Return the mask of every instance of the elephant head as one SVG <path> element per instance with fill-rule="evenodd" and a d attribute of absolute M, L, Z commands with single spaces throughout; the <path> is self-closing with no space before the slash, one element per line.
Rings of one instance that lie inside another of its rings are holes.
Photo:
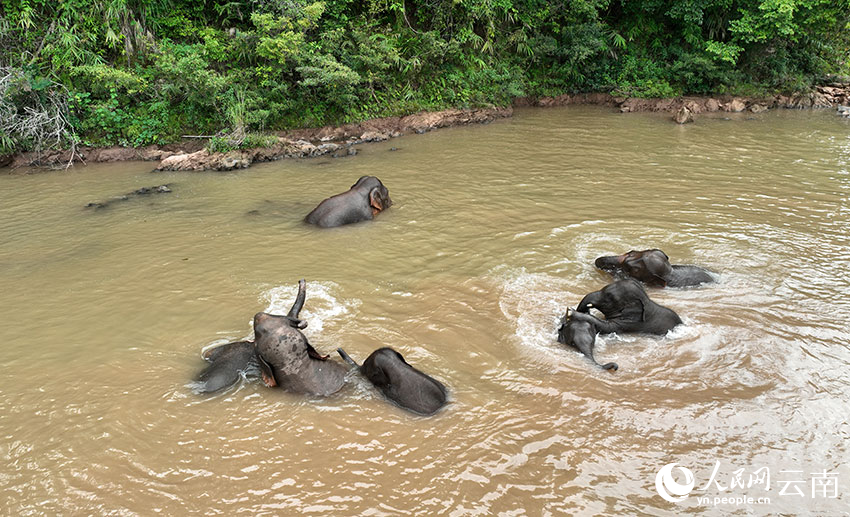
<path fill-rule="evenodd" d="M 606 370 L 618 371 L 618 365 L 612 362 L 601 365 L 596 361 L 593 355 L 597 330 L 593 322 L 571 317 L 574 313 L 569 309 L 566 314 L 562 317 L 558 331 L 558 342 L 576 348 L 587 357 L 595 364 Z"/>
<path fill-rule="evenodd" d="M 635 332 L 662 335 L 683 322 L 675 312 L 652 301 L 643 288 L 636 280 L 630 278 L 616 281 L 599 290 L 588 294 L 580 302 L 571 318 L 592 322 L 597 332 L 604 334 L 616 332 Z M 595 308 L 604 314 L 604 320 L 589 314 L 590 308 Z"/>
<path fill-rule="evenodd" d="M 622 273 L 643 282 L 648 285 L 662 287 L 666 286 L 673 270 L 668 257 L 664 252 L 658 249 L 650 249 L 641 251 L 632 250 L 622 255 L 616 256 L 604 256 L 596 259 L 595 264 L 597 268 L 612 273 Z"/>
<path fill-rule="evenodd" d="M 384 347 L 374 351 L 360 366 L 342 348 L 338 348 L 338 353 L 353 366 L 390 400 L 402 408 L 421 415 L 430 415 L 435 413 L 447 403 L 447 390 L 442 383 L 408 364 L 400 353 L 389 347 Z"/>
<path fill-rule="evenodd" d="M 254 317 L 254 326 L 255 342 L 260 361 L 260 367 L 264 382 L 269 386 L 280 386 L 290 391 L 325 396 L 338 391 L 343 385 L 345 371 L 343 365 L 331 361 L 327 361 L 328 357 L 320 354 L 315 350 L 301 331 L 307 325 L 297 317 L 305 301 L 306 283 L 301 279 L 296 300 L 288 315 L 282 316 L 259 312 Z"/>
<path fill-rule="evenodd" d="M 388 190 L 377 177 L 371 176 L 362 176 L 351 188 L 351 190 L 356 190 L 367 196 L 372 212 L 373 216 L 392 205 L 392 201 L 389 196 Z"/>
<path fill-rule="evenodd" d="M 646 308 L 650 302 L 649 298 L 641 285 L 632 279 L 624 279 L 610 284 L 599 290 L 588 294 L 581 301 L 575 311 L 588 313 L 590 308 L 594 308 L 603 313 L 608 320 L 619 319 L 629 319 L 637 321 L 646 321 Z"/>

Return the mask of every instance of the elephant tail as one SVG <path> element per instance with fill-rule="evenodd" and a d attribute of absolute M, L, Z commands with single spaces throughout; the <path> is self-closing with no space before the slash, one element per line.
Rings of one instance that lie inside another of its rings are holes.
<path fill-rule="evenodd" d="M 354 366 L 354 367 L 359 368 L 359 366 L 342 348 L 338 348 L 337 351 L 342 358 L 347 362 Z"/>
<path fill-rule="evenodd" d="M 617 363 L 613 362 L 610 362 L 603 365 L 599 365 L 605 370 L 610 370 L 617 371 L 618 367 Z"/>

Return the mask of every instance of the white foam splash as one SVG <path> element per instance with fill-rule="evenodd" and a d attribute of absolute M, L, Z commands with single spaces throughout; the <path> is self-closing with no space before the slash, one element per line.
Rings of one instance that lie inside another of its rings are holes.
<path fill-rule="evenodd" d="M 567 307 L 574 307 L 586 293 L 575 291 L 573 282 L 545 273 L 530 273 L 522 267 L 518 269 L 502 266 L 491 271 L 490 275 L 501 288 L 499 306 L 503 315 L 512 326 L 517 347 L 521 349 L 535 349 L 546 353 L 532 355 L 538 359 L 545 357 L 547 362 L 556 367 L 564 358 L 581 353 L 557 344 L 557 327 Z M 664 336 L 659 337 L 640 334 L 601 334 L 597 336 L 595 348 L 599 355 L 615 361 L 619 359 L 618 352 L 642 358 L 643 362 L 649 362 L 655 356 L 670 355 L 667 349 L 671 343 L 691 342 L 699 336 L 699 329 L 693 320 L 684 317 L 682 325 L 678 325 Z M 611 345 L 626 345 L 609 347 Z"/>
<path fill-rule="evenodd" d="M 502 286 L 502 292 L 499 299 L 499 305 L 502 313 L 514 326 L 514 334 L 522 345 L 537 347 L 551 347 L 556 340 L 558 323 L 569 302 L 569 296 L 565 294 L 566 288 L 565 281 L 544 273 L 529 273 L 524 268 L 516 269 L 509 269 L 502 267 L 491 272 Z"/>
<path fill-rule="evenodd" d="M 305 304 L 298 318 L 308 322 L 308 327 L 303 331 L 307 336 L 321 333 L 325 323 L 346 314 L 360 306 L 361 301 L 357 299 L 339 299 L 333 293 L 338 290 L 338 285 L 332 282 L 307 282 Z M 295 300 L 298 289 L 297 284 L 273 287 L 262 295 L 269 302 L 264 312 L 283 315 L 287 314 Z"/>
<path fill-rule="evenodd" d="M 201 357 L 203 358 L 205 353 L 210 350 L 217 347 L 230 343 L 238 341 L 239 340 L 233 339 L 223 338 L 219 338 L 204 346 L 201 350 Z"/>
<path fill-rule="evenodd" d="M 599 220 L 590 220 L 577 223 L 571 224 L 560 227 L 553 228 L 550 233 L 550 236 L 554 236 L 564 232 L 572 228 L 577 228 L 586 225 L 591 225 L 604 224 L 605 221 Z"/>

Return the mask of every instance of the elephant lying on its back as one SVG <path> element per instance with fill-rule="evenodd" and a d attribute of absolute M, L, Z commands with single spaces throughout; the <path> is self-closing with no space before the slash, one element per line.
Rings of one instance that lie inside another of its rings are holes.
<path fill-rule="evenodd" d="M 306 282 L 300 279 L 298 293 L 293 306 L 285 317 L 261 312 L 254 315 L 254 328 L 256 348 L 259 356 L 263 379 L 267 386 L 279 386 L 289 391 L 321 396 L 327 396 L 339 390 L 344 385 L 345 367 L 336 361 L 328 361 L 328 356 L 323 356 L 315 350 L 301 331 L 307 325 L 297 318 L 306 298 Z"/>
<path fill-rule="evenodd" d="M 340 362 L 330 361 L 315 350 L 301 331 L 307 324 L 298 318 L 306 297 L 306 282 L 300 279 L 298 292 L 295 302 L 287 315 L 283 316 L 260 312 L 255 315 L 253 323 L 255 340 L 231 343 L 217 347 L 205 353 L 205 358 L 212 363 L 198 377 L 200 392 L 214 392 L 235 384 L 243 373 L 259 373 L 268 387 L 279 386 L 289 391 L 320 396 L 326 396 L 336 392 L 343 386 L 346 369 Z"/>

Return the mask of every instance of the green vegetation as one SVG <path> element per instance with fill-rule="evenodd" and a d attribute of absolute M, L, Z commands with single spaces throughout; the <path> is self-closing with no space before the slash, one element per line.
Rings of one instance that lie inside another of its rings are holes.
<path fill-rule="evenodd" d="M 3 0 L 0 11 L 0 152 L 78 143 L 137 146 L 175 141 L 184 132 L 220 135 L 213 145 L 222 148 L 244 147 L 251 132 L 347 122 L 426 109 L 507 104 L 516 96 L 585 91 L 609 91 L 632 96 L 671 96 L 687 93 L 724 93 L 805 89 L 827 73 L 847 73 L 850 41 L 850 0 L 476 0 L 109 0 Z"/>

